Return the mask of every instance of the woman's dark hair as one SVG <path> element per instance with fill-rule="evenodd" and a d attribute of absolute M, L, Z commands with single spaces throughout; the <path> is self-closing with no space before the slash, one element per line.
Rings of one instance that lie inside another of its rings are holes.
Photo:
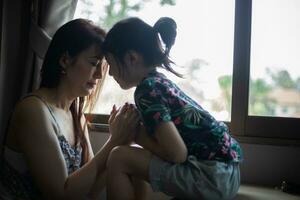
<path fill-rule="evenodd" d="M 152 66 L 159 66 L 167 70 L 180 77 L 182 76 L 174 70 L 171 66 L 172 62 L 169 58 L 169 52 L 175 41 L 176 35 L 176 30 L 177 26 L 175 21 L 168 17 L 163 17 L 158 20 L 153 27 L 149 25 L 142 20 L 136 17 L 132 17 L 120 21 L 111 28 L 107 34 L 103 47 L 104 54 L 112 53 L 115 58 L 121 62 L 123 62 L 124 55 L 130 50 L 134 50 L 141 54 L 144 58 L 145 63 Z M 161 40 L 162 40 L 166 48 L 162 48 Z"/>
<path fill-rule="evenodd" d="M 70 21 L 59 28 L 54 35 L 46 53 L 44 61 L 42 66 L 41 73 L 41 82 L 40 87 L 53 88 L 57 87 L 59 85 L 61 78 L 63 69 L 59 63 L 60 57 L 67 53 L 70 57 L 75 58 L 83 51 L 90 47 L 91 45 L 95 44 L 102 48 L 106 32 L 92 23 L 91 21 L 83 19 L 76 19 L 71 21 Z M 84 106 L 89 105 L 90 109 L 94 104 L 103 83 L 103 80 L 101 80 L 96 89 L 92 94 L 86 97 L 79 97 L 74 100 L 71 105 L 70 110 L 72 114 L 74 126 L 75 134 L 75 139 L 76 143 L 80 143 L 83 149 L 83 158 L 82 165 L 88 161 L 88 151 L 87 142 L 84 133 L 84 129 L 86 128 L 86 124 L 82 127 L 81 121 Z"/>

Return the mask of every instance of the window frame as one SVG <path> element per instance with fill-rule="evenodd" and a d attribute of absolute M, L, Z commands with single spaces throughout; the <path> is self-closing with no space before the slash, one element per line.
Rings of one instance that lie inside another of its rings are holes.
<path fill-rule="evenodd" d="M 231 130 L 238 136 L 271 138 L 290 139 L 300 140 L 300 134 L 298 134 L 293 130 L 300 130 L 300 119 L 298 118 L 252 116 L 248 115 L 249 84 L 250 76 L 250 65 L 251 31 L 252 1 L 253 0 L 236 0 L 235 16 L 234 49 L 233 75 L 232 96 L 232 111 Z"/>
<path fill-rule="evenodd" d="M 284 145 L 295 145 L 300 146 L 300 135 L 294 130 L 300 130 L 300 118 L 269 117 L 248 115 L 249 84 L 250 76 L 250 69 L 251 27 L 252 5 L 252 0 L 235 0 L 235 18 L 234 33 L 233 66 L 232 83 L 231 122 L 225 122 L 229 127 L 233 135 L 236 136 L 239 141 L 250 143 Z M 98 114 L 89 114 L 93 119 L 91 122 L 91 129 L 95 131 L 108 132 L 108 115 Z"/>

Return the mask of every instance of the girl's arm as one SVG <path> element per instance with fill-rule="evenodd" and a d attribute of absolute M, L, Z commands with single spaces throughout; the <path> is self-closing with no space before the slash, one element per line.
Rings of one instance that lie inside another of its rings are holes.
<path fill-rule="evenodd" d="M 187 148 L 178 132 L 178 131 L 173 122 L 160 122 L 155 129 L 154 136 L 152 137 L 148 135 L 144 126 L 140 125 L 136 139 L 136 143 L 142 146 L 150 151 L 159 157 L 165 160 L 176 163 L 181 163 L 185 161 L 187 157 Z"/>
<path fill-rule="evenodd" d="M 106 167 L 106 160 L 111 150 L 116 146 L 124 143 L 127 136 L 131 134 L 126 122 L 123 118 L 124 113 L 118 112 L 113 122 L 119 126 L 120 126 L 120 131 L 115 131 L 110 137 L 106 143 L 98 153 L 87 163 L 80 169 L 68 176 L 68 174 L 64 158 L 52 123 L 50 119 L 51 117 L 47 108 L 42 102 L 34 98 L 26 98 L 16 108 L 11 124 L 14 128 L 18 144 L 23 152 L 30 171 L 38 187 L 46 199 L 84 199 L 87 195 L 95 182 L 98 174 L 103 173 Z"/>

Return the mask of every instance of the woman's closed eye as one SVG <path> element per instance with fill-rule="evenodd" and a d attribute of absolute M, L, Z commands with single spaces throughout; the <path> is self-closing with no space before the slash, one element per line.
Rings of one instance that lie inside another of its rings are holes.
<path fill-rule="evenodd" d="M 101 64 L 101 59 L 88 59 L 88 61 L 91 66 L 95 67 L 99 66 L 100 62 Z"/>

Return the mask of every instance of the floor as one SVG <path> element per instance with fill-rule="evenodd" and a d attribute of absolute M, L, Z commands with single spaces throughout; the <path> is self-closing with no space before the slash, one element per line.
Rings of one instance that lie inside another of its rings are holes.
<path fill-rule="evenodd" d="M 237 196 L 234 200 L 300 200 L 300 196 L 288 194 L 283 192 L 280 190 L 273 188 L 260 187 L 248 185 L 242 185 L 240 188 L 240 189 Z"/>
<path fill-rule="evenodd" d="M 300 200 L 300 195 L 293 195 L 285 193 L 279 190 L 274 188 L 260 187 L 251 185 L 247 185 L 243 184 L 244 185 L 241 185 L 240 189 L 237 195 L 233 200 Z M 162 193 L 156 193 L 150 192 L 150 194 L 147 200 L 170 200 L 173 198 L 168 196 L 167 196 Z M 106 197 L 105 192 L 104 192 L 101 199 L 106 199 Z"/>
<path fill-rule="evenodd" d="M 235 199 L 233 200 L 300 200 L 300 196 L 288 194 L 274 188 L 261 187 L 249 185 L 242 185 Z M 173 199 L 161 193 L 151 193 L 151 194 L 148 200 L 170 200 Z"/>

